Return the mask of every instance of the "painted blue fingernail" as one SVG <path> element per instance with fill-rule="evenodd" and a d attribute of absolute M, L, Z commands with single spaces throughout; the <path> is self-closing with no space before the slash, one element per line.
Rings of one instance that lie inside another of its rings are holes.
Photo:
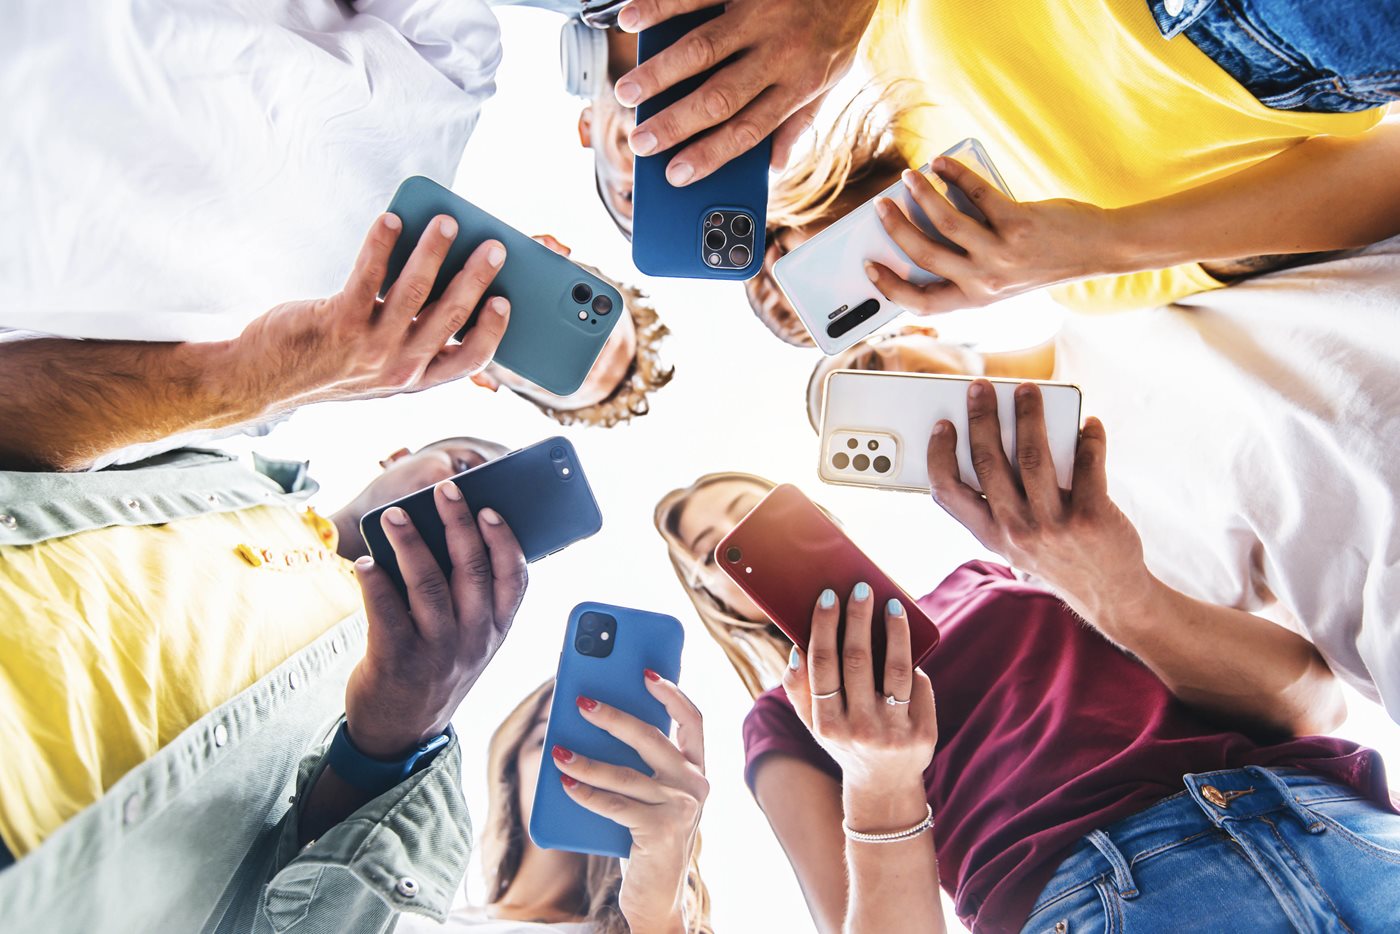
<path fill-rule="evenodd" d="M 887 615 L 895 616 L 899 616 L 903 615 L 904 611 L 902 604 L 897 598 L 892 598 L 887 601 L 886 611 Z"/>
<path fill-rule="evenodd" d="M 856 583 L 853 591 L 853 595 L 856 600 L 865 600 L 870 597 L 871 591 L 869 585 L 864 582 Z"/>
<path fill-rule="evenodd" d="M 797 669 L 800 661 L 798 651 L 795 645 L 790 651 L 788 663 L 788 667 L 793 670 Z"/>
<path fill-rule="evenodd" d="M 836 599 L 836 593 L 829 588 L 822 591 L 819 598 L 819 605 L 823 608 L 830 608 L 835 605 Z"/>

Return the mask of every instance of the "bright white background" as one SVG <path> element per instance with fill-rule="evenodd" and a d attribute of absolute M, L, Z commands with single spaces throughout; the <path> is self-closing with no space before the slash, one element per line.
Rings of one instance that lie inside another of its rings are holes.
<path fill-rule="evenodd" d="M 678 370 L 674 383 L 653 398 L 651 415 L 616 430 L 562 429 L 504 390 L 496 396 L 465 382 L 397 399 L 319 406 L 299 413 L 269 437 L 230 447 L 309 460 L 323 490 L 316 503 L 324 512 L 336 508 L 374 477 L 378 460 L 401 446 L 413 448 L 445 436 L 471 434 L 518 447 L 561 432 L 575 443 L 606 520 L 602 533 L 532 567 L 530 589 L 509 639 L 463 706 L 455 722 L 464 744 L 464 790 L 478 824 L 485 818 L 484 749 L 490 733 L 517 701 L 552 673 L 568 612 L 578 601 L 597 600 L 671 613 L 688 626 L 682 685 L 705 711 L 708 764 L 713 790 L 703 821 L 702 871 L 713 895 L 715 928 L 722 932 L 809 930 L 808 914 L 786 860 L 742 781 L 741 723 L 750 701 L 721 652 L 705 635 L 672 572 L 650 516 L 659 497 L 708 471 L 741 470 L 796 484 L 839 516 L 851 536 L 912 594 L 926 593 L 959 563 L 986 554 L 974 539 L 924 497 L 824 486 L 815 477 L 816 438 L 805 417 L 804 390 L 816 352 L 792 348 L 771 337 L 749 311 L 739 284 L 646 279 L 631 265 L 629 247 L 608 220 L 594 193 L 591 156 L 579 146 L 575 127 L 581 103 L 565 95 L 557 73 L 557 17 L 533 10 L 503 10 L 504 53 L 497 96 L 487 104 L 455 184 L 455 191 L 528 233 L 553 233 L 574 249 L 574 256 L 647 290 L 673 334 L 663 351 Z M 1033 298 L 1010 308 L 939 320 L 943 332 L 995 346 L 1021 346 L 1053 332 L 1058 312 L 1045 301 Z M 1373 705 L 1352 695 L 1351 718 L 1339 733 L 1379 748 L 1400 768 L 1400 731 Z M 474 864 L 470 892 L 478 898 L 482 887 Z"/>

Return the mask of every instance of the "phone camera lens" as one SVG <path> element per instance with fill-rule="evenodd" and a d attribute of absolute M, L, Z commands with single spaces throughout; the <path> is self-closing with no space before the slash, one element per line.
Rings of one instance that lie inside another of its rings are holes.
<path fill-rule="evenodd" d="M 890 469 L 891 465 L 890 459 L 884 455 L 880 455 L 875 458 L 873 462 L 874 469 L 880 473 L 885 473 Z"/>
<path fill-rule="evenodd" d="M 707 222 L 710 227 L 722 227 L 724 223 L 724 217 L 722 213 L 718 212 L 715 212 L 708 216 Z"/>
<path fill-rule="evenodd" d="M 576 641 L 576 646 L 581 654 L 592 654 L 595 649 L 596 644 L 594 638 L 589 635 L 580 635 Z"/>
<path fill-rule="evenodd" d="M 586 283 L 577 283 L 572 290 L 572 295 L 573 299 L 576 303 L 583 304 L 588 303 L 593 296 L 592 290 Z"/>
<path fill-rule="evenodd" d="M 557 461 L 565 460 L 566 453 L 565 449 L 561 446 L 557 445 L 551 449 L 550 454 L 551 459 Z"/>
<path fill-rule="evenodd" d="M 853 457 L 852 464 L 857 471 L 865 471 L 870 465 L 870 460 L 866 455 L 862 454 Z"/>
<path fill-rule="evenodd" d="M 742 550 L 735 546 L 731 546 L 726 549 L 725 556 L 726 560 L 732 563 L 738 563 L 742 558 Z"/>
<path fill-rule="evenodd" d="M 594 297 L 592 307 L 595 313 L 601 316 L 609 314 L 613 308 L 613 302 L 608 296 L 600 294 Z"/>
<path fill-rule="evenodd" d="M 850 461 L 849 457 L 843 452 L 838 452 L 833 455 L 832 460 L 833 466 L 840 471 L 846 469 Z"/>
<path fill-rule="evenodd" d="M 708 259 L 708 263 L 712 266 L 719 267 L 722 263 L 722 259 L 719 253 L 710 253 Z"/>
<path fill-rule="evenodd" d="M 753 228 L 753 224 L 751 220 L 748 216 L 740 214 L 736 216 L 732 219 L 730 229 L 735 236 L 742 238 L 747 238 L 752 232 Z"/>
<path fill-rule="evenodd" d="M 867 446 L 869 450 L 874 451 L 878 449 L 879 445 L 878 440 L 871 439 L 873 440 L 868 441 Z"/>
<path fill-rule="evenodd" d="M 722 229 L 712 228 L 705 235 L 705 244 L 707 248 L 712 251 L 717 251 L 723 248 L 726 242 L 726 237 Z"/>
<path fill-rule="evenodd" d="M 857 439 L 853 438 L 849 438 L 846 443 L 847 448 L 853 450 L 857 448 L 859 443 Z"/>
<path fill-rule="evenodd" d="M 729 259 L 732 264 L 737 267 L 744 267 L 748 265 L 751 257 L 750 251 L 747 246 L 740 245 L 736 245 L 729 251 Z"/>

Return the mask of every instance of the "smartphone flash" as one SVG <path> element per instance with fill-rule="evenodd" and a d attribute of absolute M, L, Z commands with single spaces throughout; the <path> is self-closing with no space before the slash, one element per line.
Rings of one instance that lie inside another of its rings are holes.
<path fill-rule="evenodd" d="M 610 633 L 606 631 L 599 633 L 599 638 L 604 641 L 607 641 L 610 637 Z"/>

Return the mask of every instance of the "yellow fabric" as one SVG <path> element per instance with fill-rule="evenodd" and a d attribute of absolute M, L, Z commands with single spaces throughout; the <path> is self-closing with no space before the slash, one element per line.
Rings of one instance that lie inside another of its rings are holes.
<path fill-rule="evenodd" d="M 161 525 L 97 529 L 30 546 L 0 548 L 0 756 L 0 838 L 15 856 L 21 856 L 204 714 L 241 691 L 358 608 L 361 599 L 348 562 L 335 555 L 335 527 L 308 510 L 270 504 L 231 513 L 203 515 Z"/>
<path fill-rule="evenodd" d="M 913 95 L 932 106 L 916 107 L 896 130 L 901 149 L 915 166 L 967 136 L 979 137 L 1018 200 L 1070 198 L 1109 208 L 1153 200 L 1213 181 L 1269 158 L 1313 135 L 1356 135 L 1378 124 L 1384 108 L 1349 114 L 1316 114 L 1274 110 L 1264 106 L 1182 34 L 1169 41 L 1161 36 L 1145 0 L 882 0 L 864 50 L 872 71 L 881 80 L 914 79 Z M 1185 295 L 1221 286 L 1198 265 L 1077 282 L 1051 291 L 1055 297 L 1076 310 L 1101 311 L 1165 304 Z"/>

